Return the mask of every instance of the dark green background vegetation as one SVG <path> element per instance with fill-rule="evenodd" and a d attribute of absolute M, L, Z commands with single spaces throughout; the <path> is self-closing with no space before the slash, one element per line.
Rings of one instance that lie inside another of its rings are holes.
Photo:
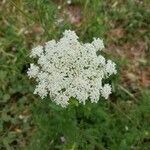
<path fill-rule="evenodd" d="M 72 0 L 71 6 L 64 0 L 1 0 L 0 3 L 0 150 L 14 150 L 18 149 L 35 150 L 113 150 L 150 150 L 150 144 L 149 128 L 150 124 L 150 66 L 150 53 L 149 49 L 150 27 L 150 4 L 149 0 Z M 113 76 L 110 81 L 113 87 L 113 92 L 108 101 L 102 99 L 96 104 L 87 103 L 86 105 L 80 105 L 74 100 L 70 101 L 70 106 L 66 109 L 57 106 L 48 98 L 42 100 L 37 96 L 32 94 L 36 83 L 34 80 L 29 80 L 26 73 L 27 69 L 32 61 L 29 57 L 31 48 L 54 38 L 58 40 L 65 29 L 74 29 L 82 41 L 87 42 L 91 42 L 93 37 L 103 37 L 106 48 L 103 54 L 116 62 L 118 67 L 118 72 L 117 76 Z"/>

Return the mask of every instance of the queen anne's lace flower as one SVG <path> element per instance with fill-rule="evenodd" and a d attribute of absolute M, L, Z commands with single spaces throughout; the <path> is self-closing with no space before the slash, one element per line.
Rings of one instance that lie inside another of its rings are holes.
<path fill-rule="evenodd" d="M 111 93 L 111 86 L 108 84 L 106 84 L 102 87 L 101 92 L 102 96 L 106 99 L 108 99 L 108 97 Z"/>
<path fill-rule="evenodd" d="M 95 37 L 92 43 L 97 51 L 100 50 L 101 50 L 105 47 L 104 46 L 103 40 L 102 40 L 98 38 L 96 39 Z"/>
<path fill-rule="evenodd" d="M 39 67 L 33 64 L 30 64 L 30 68 L 28 69 L 27 73 L 30 78 L 34 77 L 34 78 L 38 75 L 39 71 Z"/>
<path fill-rule="evenodd" d="M 111 87 L 108 83 L 103 85 L 102 81 L 103 81 L 111 75 L 117 73 L 116 68 L 116 64 L 110 60 L 106 60 L 103 56 L 97 53 L 97 51 L 101 51 L 104 47 L 103 41 L 98 38 L 94 38 L 93 43 L 87 43 L 83 44 L 78 41 L 78 37 L 74 31 L 66 30 L 63 34 L 64 36 L 57 42 L 54 40 L 49 41 L 43 46 L 39 46 L 32 49 L 30 57 L 38 58 L 37 65 L 31 64 L 27 72 L 29 77 L 35 78 L 38 84 L 37 84 L 35 89 L 34 94 L 38 94 L 41 98 L 45 98 L 48 94 L 52 100 L 63 107 L 66 107 L 69 103 L 69 99 L 72 97 L 76 98 L 81 103 L 85 104 L 86 100 L 89 99 L 93 102 L 98 102 L 101 96 L 107 99 L 111 92 Z"/>

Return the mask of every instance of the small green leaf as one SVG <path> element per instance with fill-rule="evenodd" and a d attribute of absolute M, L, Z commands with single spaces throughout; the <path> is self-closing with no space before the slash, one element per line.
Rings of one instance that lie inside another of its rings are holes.
<path fill-rule="evenodd" d="M 9 94 L 5 94 L 3 97 L 3 102 L 6 102 L 10 99 L 10 95 Z"/>

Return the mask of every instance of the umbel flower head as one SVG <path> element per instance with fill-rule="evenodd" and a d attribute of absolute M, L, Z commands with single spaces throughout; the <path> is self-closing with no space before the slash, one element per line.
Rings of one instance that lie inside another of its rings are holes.
<path fill-rule="evenodd" d="M 63 32 L 63 37 L 58 41 L 52 40 L 48 42 L 43 46 L 38 46 L 32 49 L 30 57 L 37 58 L 37 64 L 30 64 L 30 67 L 27 72 L 30 78 L 35 78 L 37 83 L 36 87 L 33 94 L 37 94 L 42 98 L 49 96 L 51 100 L 55 102 L 55 103 L 64 107 L 68 106 L 70 97 L 74 97 L 81 103 L 85 104 L 86 100 L 90 99 L 91 102 L 98 102 L 101 96 L 107 99 L 111 93 L 111 87 L 108 83 L 104 84 L 105 79 L 109 78 L 110 75 L 117 73 L 116 68 L 116 64 L 110 60 L 106 60 L 102 55 L 98 54 L 104 47 L 103 41 L 98 38 L 94 38 L 93 42 L 89 43 L 82 43 L 78 41 L 78 37 L 74 31 L 67 30 Z"/>

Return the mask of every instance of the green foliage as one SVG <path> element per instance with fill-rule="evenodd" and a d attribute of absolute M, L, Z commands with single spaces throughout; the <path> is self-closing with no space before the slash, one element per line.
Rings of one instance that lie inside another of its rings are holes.
<path fill-rule="evenodd" d="M 101 103 L 95 104 L 88 103 L 84 106 L 79 104 L 79 106 L 71 105 L 69 108 L 65 109 L 60 108 L 54 104 L 46 100 L 41 102 L 40 101 L 33 106 L 33 110 L 34 122 L 36 122 L 38 127 L 35 135 L 32 142 L 28 148 L 29 149 L 63 149 L 119 149 L 129 149 L 132 147 L 138 149 L 146 149 L 148 145 L 143 141 L 148 138 L 148 129 L 149 131 L 148 123 L 144 121 L 148 116 L 149 112 L 147 102 L 150 93 L 144 93 L 140 99 L 140 103 L 135 105 L 131 100 L 130 102 L 120 101 L 114 105 L 112 102 L 106 102 L 102 101 Z M 60 139 L 65 138 L 65 142 Z"/>
<path fill-rule="evenodd" d="M 79 26 L 72 24 L 63 15 L 63 13 L 69 5 L 64 1 L 61 3 L 51 0 L 12 0 L 0 2 L 0 80 L 0 149 L 9 149 L 46 150 L 60 149 L 69 150 L 92 150 L 96 149 L 101 150 L 126 150 L 130 149 L 149 150 L 149 126 L 150 122 L 149 118 L 150 110 L 150 91 L 138 85 L 135 90 L 130 82 L 126 87 L 122 81 L 123 77 L 121 73 L 123 68 L 128 69 L 131 60 L 126 57 L 122 58 L 114 55 L 110 55 L 106 52 L 107 57 L 111 57 L 118 65 L 118 75 L 107 82 L 112 82 L 113 93 L 109 101 L 102 100 L 95 104 L 88 103 L 85 105 L 78 104 L 75 99 L 71 99 L 70 105 L 66 110 L 60 107 L 51 102 L 49 98 L 42 100 L 33 94 L 34 85 L 34 81 L 27 79 L 26 72 L 31 61 L 29 57 L 30 49 L 35 45 L 41 44 L 53 38 L 58 39 L 65 29 L 72 29 L 76 31 L 82 41 L 90 42 L 94 36 L 104 38 L 105 45 L 108 47 L 115 45 L 120 46 L 120 50 L 123 51 L 124 45 L 129 42 L 132 46 L 138 39 L 146 45 L 144 50 L 146 54 L 149 40 L 149 32 L 148 34 L 149 21 L 148 0 L 141 1 L 126 0 L 128 1 L 118 1 L 112 0 L 108 1 L 96 0 L 73 0 L 74 5 L 78 4 L 82 11 L 82 17 L 84 18 Z M 122 28 L 125 33 L 120 39 L 109 32 L 115 28 Z M 144 59 L 142 69 L 148 66 L 148 54 Z M 62 16 L 65 20 L 60 24 L 56 23 Z M 60 4 L 62 7 L 63 12 L 57 8 Z M 116 54 L 115 47 L 115 46 L 111 53 Z"/>

